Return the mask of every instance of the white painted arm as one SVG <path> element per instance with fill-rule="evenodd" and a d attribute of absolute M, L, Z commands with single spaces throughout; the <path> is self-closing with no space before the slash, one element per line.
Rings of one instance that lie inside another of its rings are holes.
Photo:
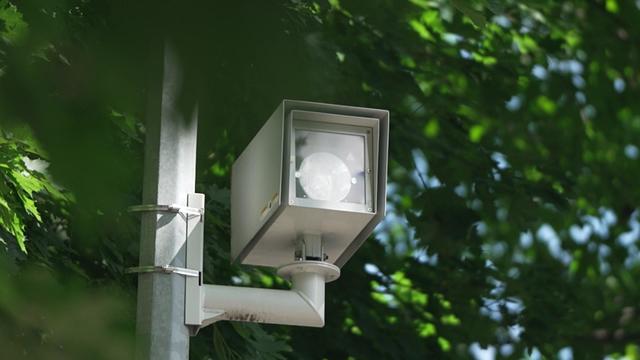
<path fill-rule="evenodd" d="M 320 327 L 324 327 L 324 305 L 325 279 L 324 275 L 317 273 L 299 273 L 292 276 L 293 290 L 278 290 L 231 286 L 203 285 L 204 291 L 204 306 L 205 312 L 211 312 L 222 311 L 223 313 L 217 316 L 215 321 L 221 320 L 242 321 L 289 325 Z"/>

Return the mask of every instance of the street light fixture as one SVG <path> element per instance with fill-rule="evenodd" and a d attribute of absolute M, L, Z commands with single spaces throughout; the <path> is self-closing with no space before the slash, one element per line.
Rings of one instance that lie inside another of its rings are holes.
<path fill-rule="evenodd" d="M 389 114 L 386 110 L 286 100 L 281 103 L 233 165 L 231 192 L 231 260 L 237 263 L 275 268 L 278 274 L 292 282 L 292 291 L 202 284 L 204 194 L 188 194 L 186 207 L 174 205 L 145 205 L 134 207 L 134 211 L 158 211 L 178 213 L 187 220 L 186 268 L 171 266 L 143 266 L 132 268 L 130 272 L 155 272 L 176 273 L 186 276 L 185 309 L 185 323 L 194 335 L 202 327 L 220 320 L 244 321 L 319 327 L 324 326 L 324 305 L 325 283 L 339 278 L 340 269 L 362 244 L 385 215 Z"/>
<path fill-rule="evenodd" d="M 233 165 L 231 192 L 231 252 L 232 260 L 244 264 L 278 268 L 300 258 L 301 242 L 316 238 L 320 243 L 306 258 L 331 263 L 341 267 L 353 254 L 381 220 L 385 211 L 386 188 L 388 112 L 383 110 L 284 100 Z"/>

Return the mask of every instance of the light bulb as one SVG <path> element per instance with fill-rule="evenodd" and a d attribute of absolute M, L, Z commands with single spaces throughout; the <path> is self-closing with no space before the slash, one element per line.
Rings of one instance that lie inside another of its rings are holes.
<path fill-rule="evenodd" d="M 326 152 L 317 152 L 306 157 L 302 162 L 299 169 L 295 175 L 299 178 L 300 184 L 307 195 L 312 199 L 338 202 L 343 200 L 350 193 L 352 182 L 352 177 L 348 167 L 340 158 L 333 154 Z"/>

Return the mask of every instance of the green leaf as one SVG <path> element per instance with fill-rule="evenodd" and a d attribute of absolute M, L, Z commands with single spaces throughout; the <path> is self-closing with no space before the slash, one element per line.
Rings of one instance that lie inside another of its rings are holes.
<path fill-rule="evenodd" d="M 340 1 L 338 0 L 328 0 L 329 3 L 332 8 L 340 9 Z"/>
<path fill-rule="evenodd" d="M 474 143 L 478 143 L 482 138 L 486 131 L 486 127 L 480 124 L 477 124 L 472 126 L 469 130 L 469 137 L 470 141 Z"/>
<path fill-rule="evenodd" d="M 422 38 L 426 40 L 432 41 L 436 41 L 435 40 L 433 36 L 425 26 L 424 24 L 417 20 L 411 20 L 410 19 L 409 24 L 414 31 Z"/>
<path fill-rule="evenodd" d="M 114 110 L 113 109 L 111 113 L 114 124 L 127 136 L 132 139 L 138 142 L 142 142 L 142 140 L 138 133 L 137 127 L 138 121 L 134 116 L 127 114 L 122 114 Z"/>
<path fill-rule="evenodd" d="M 25 192 L 30 196 L 35 192 L 41 191 L 44 187 L 41 181 L 33 176 L 32 174 L 25 170 L 21 172 L 14 170 L 10 172 L 16 184 L 21 190 Z"/>
<path fill-rule="evenodd" d="M 448 352 L 451 348 L 450 342 L 446 339 L 442 337 L 438 337 L 438 339 L 437 340 L 440 347 L 444 352 Z"/>
<path fill-rule="evenodd" d="M 285 358 L 284 354 L 292 351 L 291 347 L 285 342 L 276 338 L 265 331 L 264 331 L 260 325 L 251 323 L 240 324 L 236 323 L 232 323 L 233 328 L 250 344 L 249 350 L 250 349 L 254 358 L 268 360 L 284 360 Z"/>
<path fill-rule="evenodd" d="M 420 337 L 428 337 L 433 336 L 437 333 L 436 328 L 434 324 L 430 323 L 424 323 L 420 325 L 418 329 L 418 333 Z"/>
<path fill-rule="evenodd" d="M 458 318 L 453 314 L 449 314 L 441 317 L 441 322 L 446 325 L 449 325 L 456 326 L 460 324 L 460 319 Z"/>
<path fill-rule="evenodd" d="M 540 110 L 546 114 L 551 115 L 555 113 L 557 108 L 555 103 L 550 99 L 546 96 L 542 95 L 536 98 L 536 105 Z"/>
<path fill-rule="evenodd" d="M 617 0 L 606 0 L 605 6 L 607 11 L 611 13 L 618 13 L 619 11 L 619 6 L 617 2 Z"/>
<path fill-rule="evenodd" d="M 213 324 L 213 347 L 217 358 L 223 360 L 239 360 L 243 358 L 227 344 L 224 337 L 221 333 L 217 325 Z"/>
<path fill-rule="evenodd" d="M 439 132 L 439 124 L 437 120 L 438 119 L 430 119 L 424 127 L 423 131 L 424 135 L 428 138 L 436 138 Z"/>
<path fill-rule="evenodd" d="M 452 3 L 455 8 L 461 12 L 466 16 L 478 27 L 484 27 L 486 24 L 486 18 L 483 13 L 477 10 L 470 6 L 463 0 L 451 0 Z"/>
<path fill-rule="evenodd" d="M 42 222 L 42 219 L 40 214 L 36 206 L 36 204 L 33 198 L 29 197 L 28 197 L 22 192 L 18 193 L 20 200 L 21 198 L 23 207 L 27 213 L 34 217 L 38 222 Z"/>
<path fill-rule="evenodd" d="M 26 246 L 25 247 L 26 238 L 24 234 L 24 225 L 21 220 L 17 213 L 10 208 L 8 202 L 0 195 L 0 227 L 4 228 L 8 233 L 14 236 L 18 245 L 22 252 L 27 253 Z"/>
<path fill-rule="evenodd" d="M 28 28 L 27 23 L 23 20 L 23 16 L 13 4 L 6 0 L 0 1 L 0 24 L 3 23 L 4 27 L 0 32 L 0 37 L 9 43 L 15 43 L 22 39 L 26 34 Z"/>

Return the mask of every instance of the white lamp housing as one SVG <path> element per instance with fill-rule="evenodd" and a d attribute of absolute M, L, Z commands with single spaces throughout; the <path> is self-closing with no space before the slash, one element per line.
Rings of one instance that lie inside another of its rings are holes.
<path fill-rule="evenodd" d="M 317 249 L 312 250 L 307 243 L 305 259 L 329 262 L 341 268 L 361 245 L 385 215 L 389 113 L 384 110 L 298 101 L 284 100 L 235 162 L 232 169 L 231 202 L 231 260 L 244 264 L 265 266 L 278 268 L 301 258 L 299 243 L 305 239 L 319 237 Z"/>

